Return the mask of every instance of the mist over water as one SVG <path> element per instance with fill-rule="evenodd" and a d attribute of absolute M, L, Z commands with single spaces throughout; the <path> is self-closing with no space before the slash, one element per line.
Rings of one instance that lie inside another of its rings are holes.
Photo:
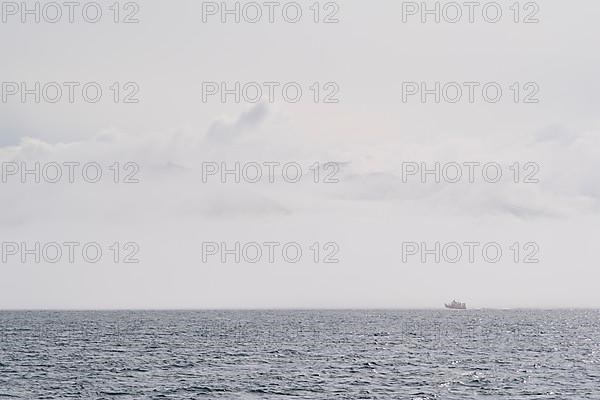
<path fill-rule="evenodd" d="M 600 390 L 594 382 L 600 381 L 600 311 L 469 310 L 465 311 L 214 311 L 22 312 L 0 312 L 0 397 L 22 399 L 110 399 L 219 399 L 334 399 L 512 399 L 600 398 Z"/>

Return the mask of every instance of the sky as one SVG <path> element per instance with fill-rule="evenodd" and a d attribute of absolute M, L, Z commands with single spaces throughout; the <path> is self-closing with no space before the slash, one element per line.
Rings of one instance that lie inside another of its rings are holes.
<path fill-rule="evenodd" d="M 314 22 L 313 2 L 297 2 L 303 11 L 301 21 L 289 24 L 276 7 L 272 24 L 263 6 L 263 19 L 255 23 L 203 14 L 203 2 L 146 0 L 137 7 L 120 3 L 119 24 L 108 2 L 98 1 L 103 12 L 99 23 L 88 23 L 76 9 L 71 24 L 66 9 L 58 23 L 22 21 L 20 12 L 4 7 L 1 21 L 0 178 L 0 309 L 227 308 L 438 308 L 455 297 L 473 308 L 556 307 L 600 307 L 598 262 L 594 254 L 600 235 L 600 178 L 599 69 L 597 2 L 548 0 L 535 7 L 521 3 L 518 24 L 509 1 L 497 2 L 504 13 L 498 23 L 487 22 L 477 8 L 471 24 L 463 7 L 463 19 L 455 24 L 403 13 L 403 1 L 319 3 L 319 23 Z M 258 102 L 249 101 L 254 86 L 236 103 L 232 94 L 222 103 L 219 94 L 206 97 L 206 81 L 228 86 L 258 81 L 265 96 Z M 454 84 L 436 104 L 434 94 L 406 96 L 407 82 L 430 89 L 456 82 L 463 92 L 462 100 L 452 104 Z M 55 103 L 10 91 L 34 86 L 59 82 L 64 95 Z M 102 89 L 102 97 L 96 104 L 84 100 L 81 88 L 91 82 Z M 490 83 L 502 89 L 502 99 L 493 103 L 485 100 L 481 88 Z M 92 242 L 103 251 L 98 263 L 85 260 L 81 249 Z M 292 104 L 281 90 L 289 82 L 302 89 L 302 99 Z M 289 262 L 281 252 L 287 243 L 303 252 L 298 262 Z M 482 247 L 493 244 L 503 255 L 493 263 L 483 256 Z M 432 173 L 422 178 L 420 172 L 437 164 L 447 172 L 437 183 Z M 227 250 L 251 244 L 237 263 L 233 254 L 222 256 L 223 242 Z M 245 172 L 238 184 L 233 173 L 220 177 L 224 166 L 233 169 L 238 162 Z M 33 169 L 40 163 L 40 183 L 31 172 L 22 183 L 21 169 Z M 263 82 L 277 82 L 272 103 Z M 72 263 L 64 243 L 77 242 Z M 473 102 L 468 101 L 466 82 L 474 82 Z M 77 82 L 70 103 L 65 82 Z M 477 243 L 471 263 L 465 243 Z M 62 258 L 53 260 L 54 243 L 60 244 Z M 426 253 L 438 243 L 440 260 Z M 461 166 L 462 178 L 452 183 L 456 165 Z M 255 254 L 257 243 L 264 257 L 249 263 Z M 258 164 L 263 178 L 251 183 Z M 50 182 L 59 164 L 62 179 Z M 275 243 L 272 263 L 266 243 Z M 497 182 L 490 178 L 498 168 L 503 172 Z M 474 167 L 473 182 L 469 181 L 467 164 Z M 464 254 L 453 263 L 456 245 Z M 485 164 L 493 168 L 484 178 L 481 170 Z M 526 17 L 539 19 L 539 23 L 522 23 Z M 73 167 L 73 183 L 69 182 L 68 165 Z M 138 23 L 122 23 L 127 15 Z M 322 23 L 328 17 L 338 23 Z M 319 102 L 313 100 L 318 86 Z"/>

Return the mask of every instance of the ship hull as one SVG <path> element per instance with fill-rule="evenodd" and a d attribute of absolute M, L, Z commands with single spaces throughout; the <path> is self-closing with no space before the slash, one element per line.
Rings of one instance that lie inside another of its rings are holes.
<path fill-rule="evenodd" d="M 447 309 L 460 310 L 466 310 L 466 306 L 456 306 L 445 304 L 445 306 Z"/>

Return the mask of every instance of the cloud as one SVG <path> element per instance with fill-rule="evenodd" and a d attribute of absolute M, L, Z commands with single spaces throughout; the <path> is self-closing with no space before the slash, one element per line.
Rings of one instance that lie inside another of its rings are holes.
<path fill-rule="evenodd" d="M 19 183 L 16 175 L 3 185 L 5 190 L 0 205 L 12 211 L 0 217 L 5 225 L 24 224 L 55 218 L 66 220 L 121 217 L 137 220 L 147 218 L 162 219 L 177 218 L 222 219 L 284 217 L 298 213 L 319 214 L 322 207 L 338 207 L 340 202 L 369 204 L 386 203 L 401 211 L 412 208 L 433 215 L 454 215 L 474 218 L 485 215 L 507 215 L 521 219 L 554 218 L 598 212 L 600 201 L 600 138 L 597 132 L 575 134 L 563 128 L 551 127 L 516 141 L 509 141 L 493 146 L 480 137 L 450 137 L 446 135 L 423 139 L 413 137 L 368 145 L 343 142 L 335 147 L 308 140 L 294 133 L 293 126 L 282 129 L 284 119 L 267 104 L 260 103 L 234 118 L 221 118 L 213 123 L 203 135 L 184 130 L 138 134 L 132 134 L 115 129 L 105 130 L 86 140 L 52 144 L 39 139 L 25 138 L 16 145 L 0 147 L 0 161 L 22 163 L 78 162 L 82 165 L 93 161 L 101 165 L 105 176 L 101 183 L 91 184 L 79 180 L 75 184 Z M 274 184 L 263 180 L 255 184 L 246 182 L 222 184 L 218 176 L 202 183 L 202 162 L 227 163 L 230 169 L 235 163 L 294 162 L 302 166 L 303 176 L 299 183 L 289 183 L 277 176 Z M 498 184 L 483 181 L 478 168 L 475 183 L 432 182 L 422 183 L 418 174 L 403 183 L 403 164 L 412 162 L 432 166 L 436 163 L 495 162 L 501 165 L 504 176 Z M 133 162 L 140 166 L 136 176 L 141 182 L 132 185 L 111 183 L 114 162 L 120 162 L 120 179 L 133 170 L 124 170 L 126 162 Z M 529 172 L 522 169 L 526 162 L 534 162 L 540 167 L 535 176 L 539 183 L 513 183 L 511 165 L 520 162 L 520 180 Z M 324 163 L 335 161 L 339 167 L 333 184 L 313 183 L 315 171 L 311 169 L 315 162 L 320 162 L 319 175 L 321 180 L 331 172 L 324 169 Z"/>
<path fill-rule="evenodd" d="M 249 110 L 243 113 L 232 123 L 222 119 L 215 121 L 210 127 L 206 136 L 206 140 L 208 143 L 225 144 L 230 143 L 241 137 L 247 131 L 258 128 L 268 115 L 268 106 L 264 103 L 260 102 Z"/>

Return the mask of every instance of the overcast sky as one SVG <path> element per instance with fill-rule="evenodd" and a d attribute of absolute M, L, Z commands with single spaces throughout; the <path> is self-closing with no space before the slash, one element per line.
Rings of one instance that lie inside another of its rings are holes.
<path fill-rule="evenodd" d="M 500 23 L 486 23 L 477 11 L 474 23 L 420 23 L 418 14 L 402 23 L 402 1 L 339 1 L 338 24 L 313 23 L 312 2 L 300 2 L 304 12 L 300 23 L 286 23 L 277 12 L 275 23 L 221 23 L 217 15 L 203 23 L 200 1 L 143 1 L 134 24 L 113 23 L 110 2 L 99 2 L 105 11 L 99 24 L 85 23 L 76 12 L 74 23 L 21 23 L 17 14 L 0 23 L 1 82 L 98 82 L 104 89 L 102 102 L 21 103 L 17 94 L 0 103 L 0 163 L 98 162 L 105 177 L 98 183 L 23 183 L 12 175 L 0 187 L 0 238 L 2 243 L 99 242 L 106 251 L 100 263 L 22 263 L 17 255 L 0 264 L 0 308 L 181 308 L 438 307 L 455 297 L 474 307 L 600 307 L 598 259 L 594 255 L 600 236 L 600 105 L 598 1 L 541 1 L 536 24 L 513 23 L 512 1 L 499 1 L 504 13 Z M 202 82 L 297 82 L 305 89 L 302 101 L 291 105 L 279 97 L 272 103 L 202 101 Z M 416 256 L 403 263 L 401 246 L 406 242 L 497 242 L 506 253 L 499 262 L 422 263 Z M 202 242 L 300 242 L 305 253 L 300 262 L 221 263 L 218 256 L 202 260 Z M 491 104 L 477 97 L 474 103 L 420 102 L 418 95 L 403 103 L 401 82 L 496 82 L 505 90 L 501 101 Z M 291 184 L 277 177 L 274 183 L 222 183 L 214 177 L 203 183 L 203 163 L 296 162 L 304 168 L 303 180 Z M 421 183 L 416 177 L 403 182 L 403 163 L 497 162 L 505 174 L 500 182 Z M 139 244 L 138 264 L 114 263 L 109 248 L 113 242 Z M 316 82 L 338 84 L 337 104 L 314 104 L 309 86 Z M 139 85 L 136 104 L 111 103 L 113 81 Z M 309 248 L 314 242 L 338 244 L 337 264 L 315 263 Z M 110 165 L 139 164 L 138 183 L 113 184 Z M 311 164 L 337 162 L 339 183 L 314 183 Z M 539 264 L 514 263 L 510 245 L 537 243 Z M 515 162 L 540 166 L 535 176 L 539 183 L 515 183 L 510 168 Z M 512 83 L 538 85 L 537 103 L 513 102 Z M 333 9 L 321 9 L 321 19 Z M 520 19 L 532 11 L 522 9 Z"/>

